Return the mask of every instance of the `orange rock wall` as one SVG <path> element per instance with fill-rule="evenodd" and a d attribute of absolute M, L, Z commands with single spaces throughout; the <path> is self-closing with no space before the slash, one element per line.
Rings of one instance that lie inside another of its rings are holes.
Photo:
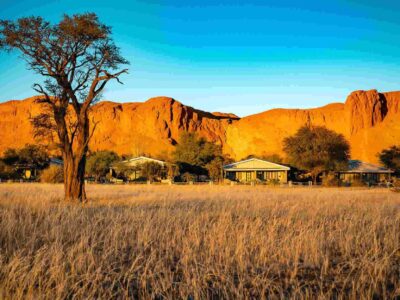
<path fill-rule="evenodd" d="M 350 94 L 344 103 L 336 103 L 313 109 L 274 109 L 240 119 L 231 114 L 205 112 L 186 106 L 171 98 L 163 97 L 153 98 L 143 103 L 117 103 L 104 101 L 92 107 L 92 117 L 98 124 L 90 146 L 92 150 L 110 149 L 122 154 L 145 154 L 155 156 L 172 152 L 175 144 L 179 142 L 179 136 L 182 131 L 196 132 L 211 141 L 223 145 L 223 150 L 237 160 L 249 155 L 276 154 L 282 155 L 282 142 L 284 138 L 293 134 L 304 124 L 321 125 L 343 134 L 350 141 L 352 157 L 370 162 L 377 162 L 376 154 L 384 148 L 400 143 L 400 92 L 379 93 L 375 90 L 369 91 L 356 91 Z M 39 113 L 40 109 L 32 97 L 21 101 L 11 101 L 0 104 L 0 153 L 10 147 L 21 147 L 28 143 L 35 143 L 30 118 Z"/>

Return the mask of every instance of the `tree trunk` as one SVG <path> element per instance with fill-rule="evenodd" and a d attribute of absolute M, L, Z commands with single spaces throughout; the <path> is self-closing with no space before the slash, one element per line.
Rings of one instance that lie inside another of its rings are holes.
<path fill-rule="evenodd" d="M 63 155 L 64 161 L 64 180 L 65 200 L 79 201 L 82 202 L 86 201 L 85 182 L 86 155 L 88 150 L 89 134 L 89 120 L 86 112 L 83 112 L 78 120 L 76 138 L 74 141 L 74 145 L 70 144 L 65 147 Z"/>
<path fill-rule="evenodd" d="M 85 156 L 79 160 L 75 159 L 72 155 L 64 155 L 64 182 L 65 200 L 76 201 L 80 201 L 82 202 L 86 200 L 85 184 L 84 180 L 85 170 L 86 156 Z"/>

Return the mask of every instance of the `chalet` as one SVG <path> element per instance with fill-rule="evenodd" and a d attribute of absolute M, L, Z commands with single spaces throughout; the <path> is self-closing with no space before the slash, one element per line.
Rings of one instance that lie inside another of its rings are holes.
<path fill-rule="evenodd" d="M 122 161 L 115 164 L 110 168 L 110 175 L 114 176 L 122 172 L 125 174 L 126 179 L 132 181 L 144 179 L 142 175 L 142 166 L 147 163 L 155 163 L 161 165 L 161 172 L 159 180 L 166 179 L 167 177 L 167 163 L 163 161 L 143 156 L 137 157 Z"/>
<path fill-rule="evenodd" d="M 391 180 L 391 175 L 395 172 L 391 170 L 381 166 L 365 162 L 358 160 L 349 160 L 348 169 L 344 171 L 337 172 L 337 176 L 344 182 L 351 183 L 355 181 L 358 181 L 366 183 L 377 183 Z"/>
<path fill-rule="evenodd" d="M 224 177 L 233 181 L 245 182 L 260 181 L 274 181 L 283 183 L 287 183 L 288 179 L 288 172 L 290 168 L 286 166 L 260 159 L 254 158 L 249 159 L 245 160 L 226 165 L 223 167 L 224 171 Z"/>

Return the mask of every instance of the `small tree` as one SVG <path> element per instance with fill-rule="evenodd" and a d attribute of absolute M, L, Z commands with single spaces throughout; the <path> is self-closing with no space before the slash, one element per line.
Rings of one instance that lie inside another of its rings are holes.
<path fill-rule="evenodd" d="M 179 168 L 176 164 L 168 163 L 167 166 L 167 176 L 169 180 L 173 181 L 175 178 L 176 177 L 180 175 Z"/>
<path fill-rule="evenodd" d="M 47 167 L 49 163 L 49 157 L 46 151 L 42 147 L 35 145 L 28 144 L 20 149 L 16 149 L 10 148 L 5 151 L 3 156 L 2 161 L 4 165 L 3 172 L 3 177 L 12 178 L 21 178 L 22 175 L 20 167 L 26 165 L 37 170 L 43 169 Z"/>
<path fill-rule="evenodd" d="M 380 162 L 386 167 L 395 171 L 396 175 L 400 175 L 400 147 L 398 146 L 391 146 L 390 148 L 382 150 L 378 155 Z"/>
<path fill-rule="evenodd" d="M 286 153 L 291 164 L 300 169 L 304 169 L 309 171 L 315 184 L 318 177 L 318 175 L 324 171 L 336 171 L 345 169 L 347 167 L 349 156 L 349 145 L 344 136 L 328 129 L 324 127 L 318 126 L 313 127 L 309 126 L 304 126 L 299 129 L 295 135 L 284 139 L 284 150 Z"/>
<path fill-rule="evenodd" d="M 222 180 L 223 176 L 223 168 L 224 162 L 222 158 L 223 157 L 218 157 L 214 159 L 211 162 L 206 165 L 206 167 L 208 171 L 209 177 L 214 181 L 218 181 Z"/>
<path fill-rule="evenodd" d="M 17 150 L 13 148 L 9 148 L 4 151 L 4 153 L 2 159 L 4 163 L 10 166 L 16 163 L 18 163 L 19 159 L 20 159 L 19 154 Z"/>
<path fill-rule="evenodd" d="M 16 21 L 0 20 L 0 48 L 10 51 L 15 49 L 19 51 L 31 70 L 45 78 L 44 84 L 35 84 L 33 89 L 42 95 L 38 101 L 43 104 L 42 114 L 33 119 L 33 123 L 38 130 L 36 134 L 43 134 L 49 130 L 54 130 L 57 134 L 64 163 L 64 181 L 65 199 L 84 201 L 86 197 L 84 183 L 85 167 L 89 141 L 93 133 L 89 128 L 89 112 L 91 107 L 99 98 L 107 83 L 114 79 L 118 81 L 121 74 L 126 73 L 126 69 L 118 70 L 120 65 L 129 63 L 120 54 L 119 48 L 115 45 L 111 38 L 111 28 L 99 22 L 98 17 L 92 13 L 71 16 L 65 15 L 59 23 L 54 25 L 39 17 L 20 18 Z M 92 124 L 93 131 L 96 124 Z"/>
<path fill-rule="evenodd" d="M 0 179 L 10 179 L 16 176 L 15 169 L 11 167 L 11 166 L 7 164 L 2 160 L 0 160 Z"/>
<path fill-rule="evenodd" d="M 163 169 L 163 167 L 161 164 L 154 162 L 146 162 L 141 165 L 141 175 L 148 180 L 152 182 L 157 180 L 157 179 L 161 177 L 161 173 Z"/>
<path fill-rule="evenodd" d="M 22 148 L 17 152 L 18 156 L 18 162 L 22 164 L 29 164 L 33 165 L 37 168 L 41 169 L 47 166 L 48 166 L 49 161 L 49 157 L 47 152 L 41 147 L 36 145 L 27 144 L 26 146 Z"/>
<path fill-rule="evenodd" d="M 115 152 L 111 151 L 97 151 L 90 155 L 89 156 L 87 160 L 86 165 L 87 172 L 90 176 L 94 176 L 95 177 L 97 181 L 102 177 L 106 176 L 106 175 L 109 171 L 112 164 L 120 160 L 120 158 Z"/>
<path fill-rule="evenodd" d="M 196 179 L 196 175 L 188 172 L 186 172 L 182 174 L 182 178 L 184 182 L 194 182 Z"/>
<path fill-rule="evenodd" d="M 214 181 L 220 181 L 222 180 L 224 175 L 223 170 L 223 166 L 232 163 L 233 161 L 229 156 L 225 155 L 220 155 L 218 156 L 217 156 L 209 163 L 206 166 L 210 178 Z"/>
<path fill-rule="evenodd" d="M 187 172 L 200 175 L 203 174 L 207 174 L 207 165 L 213 161 L 217 157 L 222 157 L 222 151 L 221 146 L 215 144 L 207 141 L 203 138 L 200 138 L 194 133 L 183 132 L 180 137 L 179 142 L 175 149 L 174 156 L 175 163 L 180 166 L 181 173 Z"/>

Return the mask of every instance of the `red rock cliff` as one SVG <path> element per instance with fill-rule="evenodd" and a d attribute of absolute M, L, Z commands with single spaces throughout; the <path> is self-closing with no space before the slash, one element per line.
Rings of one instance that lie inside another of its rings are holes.
<path fill-rule="evenodd" d="M 349 140 L 353 158 L 373 162 L 377 161 L 376 154 L 382 149 L 395 144 L 400 144 L 400 92 L 379 93 L 375 90 L 369 91 L 356 91 L 350 94 L 345 103 L 336 103 L 313 109 L 275 109 L 240 119 L 231 114 L 205 112 L 186 106 L 171 98 L 165 97 L 153 98 L 143 103 L 118 103 L 103 101 L 93 107 L 92 111 L 93 119 L 99 122 L 90 145 L 91 150 L 110 149 L 122 154 L 136 154 L 145 153 L 153 156 L 172 151 L 182 131 L 196 132 L 207 139 L 223 145 L 224 151 L 236 159 L 240 159 L 250 154 L 260 155 L 277 153 L 282 155 L 282 142 L 284 138 L 295 133 L 299 127 L 305 124 L 322 125 L 342 134 Z M 33 132 L 29 119 L 40 111 L 33 97 L 22 101 L 11 101 L 0 104 L 0 153 L 9 147 L 21 147 L 27 143 L 34 143 Z"/>

